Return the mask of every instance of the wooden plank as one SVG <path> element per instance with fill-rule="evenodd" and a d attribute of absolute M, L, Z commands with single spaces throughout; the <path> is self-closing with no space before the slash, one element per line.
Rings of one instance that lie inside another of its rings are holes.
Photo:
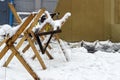
<path fill-rule="evenodd" d="M 30 44 L 29 44 L 21 51 L 24 53 L 30 48 Z M 53 59 L 53 58 L 48 51 L 47 49 L 46 51 L 46 55 L 47 55 L 49 59 Z M 47 46 L 49 47 L 47 48 L 52 49 L 50 45 Z M 32 42 L 35 42 L 35 39 L 33 39 Z M 36 56 L 33 56 L 33 58 L 34 60 Z"/>
<path fill-rule="evenodd" d="M 31 32 L 33 28 L 37 23 L 39 19 L 45 11 L 45 9 L 40 9 L 40 11 L 36 16 L 34 20 L 34 22 L 32 22 L 32 23 L 29 28 L 30 29 L 25 30 L 29 33 L 27 34 L 31 33 Z M 27 52 L 25 51 L 28 50 L 30 46 L 29 47 L 29 43 L 24 49 L 23 52 Z"/>
<path fill-rule="evenodd" d="M 52 55 L 50 55 L 50 54 L 47 49 L 45 52 L 49 59 L 53 59 Z M 36 41 L 36 39 L 35 35 L 31 30 L 32 36 L 34 36 L 34 41 Z M 45 44 L 44 43 L 44 45 L 45 45 Z M 50 45 L 49 46 L 50 48 Z M 34 59 L 34 58 L 33 57 L 33 59 Z"/>
<path fill-rule="evenodd" d="M 27 31 L 29 33 L 33 33 L 32 30 L 32 29 L 37 23 L 39 19 L 42 15 L 44 13 L 45 9 L 41 9 L 40 11 L 36 16 L 33 23 L 31 25 Z M 48 57 L 50 57 L 50 59 L 53 58 L 49 53 L 47 53 Z M 30 48 L 28 47 L 28 45 L 26 49 Z M 35 38 L 33 34 L 32 34 L 34 38 Z M 33 49 L 34 49 L 34 48 L 33 47 Z M 50 55 L 48 55 L 48 54 L 49 54 Z M 43 65 L 44 67 L 44 64 Z"/>
<path fill-rule="evenodd" d="M 3 65 L 3 67 L 7 67 L 10 62 L 14 56 L 13 52 L 8 58 L 7 60 Z"/>
<path fill-rule="evenodd" d="M 52 34 L 59 33 L 61 32 L 60 28 L 59 30 L 57 30 L 46 32 L 40 32 L 36 34 L 40 36 L 44 35 L 48 35 Z"/>
<path fill-rule="evenodd" d="M 25 29 L 29 24 L 35 16 L 35 15 L 32 14 L 29 16 L 28 17 L 25 21 L 25 23 L 24 21 L 20 28 L 16 31 L 16 35 L 15 33 L 11 38 L 10 40 L 9 38 L 9 42 L 8 40 L 7 45 L 11 45 L 20 35 Z"/>
<path fill-rule="evenodd" d="M 51 56 L 48 50 L 46 50 L 45 53 L 48 57 L 50 59 L 54 59 L 52 56 L 52 54 Z M 34 59 L 36 58 L 36 55 L 35 55 L 31 58 Z"/>
<path fill-rule="evenodd" d="M 7 61 L 2 65 L 5 67 L 7 67 L 10 62 L 14 56 L 13 52 L 8 58 Z M 23 37 L 17 45 L 16 48 L 18 50 L 25 40 L 27 38 Z"/>
<path fill-rule="evenodd" d="M 34 15 L 31 14 L 25 21 L 26 22 L 23 22 L 21 26 L 18 30 L 15 35 L 14 35 L 6 41 L 6 45 L 0 53 L 0 60 L 2 58 L 9 49 L 10 48 L 6 47 L 12 45 L 15 41 L 20 35 L 24 30 L 26 27 L 27 25 L 28 27 L 28 25 L 31 21 L 33 19 Z"/>
<path fill-rule="evenodd" d="M 20 17 L 18 15 L 15 8 L 14 7 L 11 3 L 8 3 L 8 5 L 14 16 L 16 20 L 19 24 L 23 22 L 22 21 Z"/>
<path fill-rule="evenodd" d="M 39 54 L 39 53 L 36 48 L 33 42 L 32 43 L 32 39 L 30 38 L 28 33 L 25 33 L 25 36 L 27 40 L 28 40 L 31 47 L 37 58 L 43 69 L 46 69 L 46 67 L 40 55 Z"/>
<path fill-rule="evenodd" d="M 30 74 L 34 79 L 35 80 L 40 80 L 40 79 L 37 75 L 32 69 L 29 65 L 24 59 L 13 45 L 9 47 L 12 51 L 13 53 L 22 64 L 25 68 Z"/>
<path fill-rule="evenodd" d="M 40 36 L 40 39 L 43 41 L 45 38 L 45 36 Z M 49 44 L 48 47 L 49 49 L 53 49 L 52 48 Z M 46 45 L 46 44 L 47 43 L 43 44 Z"/>
<path fill-rule="evenodd" d="M 2 58 L 9 49 L 9 47 L 7 46 L 5 46 L 0 53 L 0 59 L 2 59 Z"/>
<path fill-rule="evenodd" d="M 29 43 L 22 51 L 24 54 L 30 47 Z M 42 42 L 44 40 L 44 36 L 41 36 Z M 52 48 L 49 44 L 48 47 L 49 49 L 53 49 Z M 35 42 L 36 40 L 34 36 L 34 39 L 31 41 Z M 33 33 L 32 32 L 32 34 L 33 34 Z M 46 45 L 46 44 L 45 43 L 45 45 Z M 50 57 L 50 59 L 51 59 L 51 58 Z"/>
<path fill-rule="evenodd" d="M 32 23 L 28 30 L 26 31 L 31 32 L 33 28 L 36 24 L 37 24 L 39 19 L 45 11 L 45 9 L 40 9 L 40 10 L 36 16 L 34 20 L 34 22 L 32 22 Z"/>
<path fill-rule="evenodd" d="M 53 59 L 53 58 L 50 54 L 46 48 L 45 54 L 48 56 L 49 59 Z"/>
<path fill-rule="evenodd" d="M 24 54 L 30 47 L 29 43 L 22 51 Z"/>

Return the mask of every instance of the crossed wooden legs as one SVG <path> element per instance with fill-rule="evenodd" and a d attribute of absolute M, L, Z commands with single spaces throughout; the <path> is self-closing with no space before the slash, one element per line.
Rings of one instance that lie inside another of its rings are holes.
<path fill-rule="evenodd" d="M 36 18 L 35 18 L 33 23 L 31 24 L 29 29 L 27 30 L 30 31 L 27 33 L 29 34 L 31 33 L 28 33 L 32 31 L 32 29 L 35 25 L 35 23 L 36 25 L 38 21 L 42 14 L 42 12 L 43 14 L 45 10 L 42 11 L 38 13 L 40 14 L 37 14 Z M 10 8 L 13 13 L 13 14 L 15 17 L 15 18 L 19 24 L 22 22 L 16 11 L 14 7 L 10 2 L 9 4 L 8 4 Z M 7 67 L 10 62 L 14 56 L 14 54 L 11 54 L 7 60 L 4 64 L 4 65 L 2 66 Z M 24 36 L 17 45 L 16 48 L 17 49 L 19 49 L 22 44 L 28 37 L 27 38 Z M 49 59 L 53 59 L 53 58 L 47 50 L 46 53 L 49 58 Z M 24 50 L 25 50 L 29 49 L 27 48 L 31 46 L 29 43 L 29 45 L 26 49 L 26 46 Z M 44 69 L 47 67 L 43 66 L 43 70 Z M 31 41 L 35 42 L 35 38 L 34 40 Z M 39 62 L 41 63 L 40 60 Z M 1 42 L 1 44 L 2 44 L 2 43 Z M 49 48 L 50 48 L 50 47 L 49 46 Z M 34 49 L 34 48 L 33 47 L 33 49 Z"/>
<path fill-rule="evenodd" d="M 39 80 L 39 78 L 29 65 L 27 63 L 17 50 L 15 46 L 14 47 L 14 43 L 20 35 L 28 25 L 32 20 L 35 16 L 34 15 L 30 15 L 20 27 L 14 35 L 6 41 L 6 45 L 2 50 L 0 53 L 0 59 L 2 59 L 2 57 L 6 54 L 9 49 L 13 52 L 12 55 L 13 53 L 22 64 L 25 68 L 31 75 L 35 80 Z"/>
<path fill-rule="evenodd" d="M 33 43 L 35 42 L 29 37 L 29 33 L 27 33 L 25 37 L 25 34 L 24 36 L 17 45 L 16 48 L 17 49 L 19 49 L 22 44 L 25 40 L 26 38 L 29 42 L 30 48 L 31 46 L 33 50 L 36 54 L 37 56 L 38 54 L 38 52 L 35 47 Z M 25 32 L 29 31 L 30 33 L 32 30 L 32 29 L 35 25 L 39 19 L 39 17 L 43 14 L 45 10 L 43 10 L 39 12 L 36 16 L 34 20 L 34 22 L 32 22 L 32 24 L 30 26 Z M 14 56 L 15 55 L 11 54 L 8 59 L 3 66 L 7 67 L 10 62 Z M 41 64 L 43 69 L 46 69 L 46 67 L 43 63 L 45 62 L 41 61 L 41 57 L 39 55 L 38 59 L 40 63 Z M 54 58 L 48 53 L 46 53 L 50 59 Z M 30 41 L 30 39 L 31 39 L 31 40 Z M 32 42 L 32 43 L 31 44 L 31 42 Z"/>

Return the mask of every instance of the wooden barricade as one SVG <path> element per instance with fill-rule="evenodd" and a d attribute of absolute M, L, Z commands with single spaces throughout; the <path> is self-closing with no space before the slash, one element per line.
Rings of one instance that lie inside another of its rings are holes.
<path fill-rule="evenodd" d="M 28 33 L 27 35 L 29 36 L 25 36 L 25 34 L 23 38 L 22 36 L 22 38 L 18 44 L 17 44 L 16 48 L 19 49 L 22 44 L 25 40 L 25 39 L 29 39 L 30 37 L 30 40 L 28 40 L 30 44 L 30 48 L 31 46 L 33 51 L 34 51 L 35 55 L 37 55 L 37 58 L 41 65 L 43 69 L 46 69 L 46 67 L 42 59 L 39 54 L 39 53 L 36 48 L 33 41 L 31 44 L 31 40 L 32 40 L 29 35 L 29 34 L 28 30 L 29 31 L 31 32 L 33 27 L 34 27 L 38 20 L 44 12 L 46 10 L 43 9 L 42 8 L 38 14 L 34 14 L 36 15 L 34 19 L 32 21 L 30 27 L 26 30 L 23 32 Z M 3 66 L 7 67 L 10 62 L 12 59 L 14 55 L 12 54 L 11 54 L 8 59 Z"/>
<path fill-rule="evenodd" d="M 22 22 L 20 27 L 13 36 L 6 41 L 6 45 L 2 50 L 0 53 L 0 59 L 2 59 L 2 57 L 6 54 L 9 49 L 12 51 L 12 55 L 13 53 L 25 68 L 31 75 L 34 79 L 35 80 L 39 80 L 40 79 L 37 75 L 25 60 L 20 54 L 14 45 L 14 43 L 21 34 L 30 23 L 35 16 L 35 15 L 32 14 L 29 16 L 28 17 L 23 23 Z"/>
<path fill-rule="evenodd" d="M 37 23 L 39 19 L 44 12 L 45 11 L 44 8 L 41 12 L 36 15 L 36 17 L 30 26 L 28 30 L 24 31 L 25 32 L 29 33 L 28 34 L 28 35 L 32 33 L 32 29 Z M 22 22 L 23 21 L 19 21 L 21 20 L 16 12 L 15 8 L 14 7 L 10 2 L 9 4 L 10 8 L 12 11 L 16 19 L 16 20 L 19 20 L 16 22 L 20 22 L 18 21 Z M 31 39 L 33 38 L 30 38 L 31 40 L 28 41 L 30 41 L 32 40 L 32 41 L 33 43 L 29 44 L 28 43 L 28 48 L 24 47 L 26 48 L 23 50 L 27 50 L 30 46 L 31 48 L 31 46 L 32 44 L 33 47 L 32 46 L 33 51 L 36 53 L 37 53 L 38 56 L 38 52 L 35 47 L 35 45 L 34 47 L 33 45 L 34 41 L 35 43 L 35 39 L 33 39 L 33 40 Z M 25 38 L 25 34 L 17 45 L 16 48 L 17 49 L 19 49 L 22 44 L 28 37 L 26 36 Z M 14 54 L 11 54 L 8 58 L 6 62 L 5 62 L 3 66 L 6 67 L 7 67 L 10 62 L 14 56 Z M 41 57 L 38 57 L 40 63 L 43 64 L 42 68 L 45 69 L 46 69 L 46 66 L 44 65 L 42 60 L 41 59 L 40 61 Z M 53 58 L 47 50 L 46 49 L 46 53 L 49 58 L 49 59 L 53 59 Z M 17 16 L 18 17 L 15 16 L 16 14 Z M 18 18 L 19 18 L 20 19 L 18 19 Z M 34 37 L 34 36 L 33 35 L 33 37 Z M 49 47 L 50 49 L 50 46 Z M 41 61 L 42 61 L 42 62 L 41 63 Z"/>
<path fill-rule="evenodd" d="M 45 52 L 47 47 L 49 44 L 50 39 L 52 38 L 53 34 L 60 32 L 60 30 L 55 31 L 51 32 L 44 32 L 43 31 L 48 24 L 49 26 L 48 22 L 37 34 L 37 35 L 32 31 L 33 27 L 35 27 L 35 26 L 38 22 L 38 21 L 42 15 L 45 11 L 45 9 L 40 9 L 38 13 L 29 15 L 27 19 L 23 22 L 21 21 L 14 8 L 15 7 L 12 7 L 9 3 L 9 7 L 11 7 L 11 9 L 14 14 L 15 17 L 16 15 L 17 19 L 17 20 L 19 24 L 21 23 L 20 27 L 13 36 L 4 40 L 0 44 L 1 46 L 4 43 L 6 43 L 5 47 L 1 50 L 0 55 L 0 60 L 2 59 L 9 49 L 10 51 L 11 49 L 12 53 L 9 57 L 7 61 L 6 61 L 4 65 L 5 67 L 8 66 L 8 65 L 14 56 L 18 57 L 17 58 L 25 68 L 31 75 L 34 79 L 35 80 L 39 80 L 40 78 L 38 76 L 33 70 L 23 57 L 24 56 L 21 56 L 18 50 L 26 39 L 27 39 L 27 40 L 29 44 L 25 48 L 24 50 L 26 50 L 30 47 L 31 47 L 35 55 L 35 56 L 38 60 L 42 67 L 42 69 L 46 69 L 46 65 L 45 65 L 43 60 L 42 59 L 42 58 L 39 53 L 34 44 L 35 41 L 39 41 L 38 38 L 40 36 L 36 36 L 38 35 L 51 34 L 51 35 L 47 44 L 45 47 L 46 48 L 42 51 L 42 48 L 41 51 L 43 54 Z M 14 44 L 15 42 L 22 33 L 24 33 L 24 35 L 21 40 L 17 43 L 17 46 L 14 46 Z M 53 57 L 48 53 L 50 52 L 46 52 L 47 56 L 51 59 L 53 59 Z M 60 43 L 59 38 L 58 36 L 56 37 L 59 43 Z M 44 39 L 44 37 L 41 37 L 41 39 Z M 41 33 L 39 32 L 43 32 L 44 33 Z"/>

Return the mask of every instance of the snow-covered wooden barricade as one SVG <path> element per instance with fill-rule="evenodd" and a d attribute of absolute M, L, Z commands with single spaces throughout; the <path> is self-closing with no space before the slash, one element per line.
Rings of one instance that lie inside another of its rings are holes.
<path fill-rule="evenodd" d="M 35 19 L 34 19 L 34 21 L 31 23 L 30 27 L 26 30 L 24 32 L 27 32 L 27 34 L 29 34 L 30 35 L 31 34 L 32 35 L 33 32 L 32 32 L 32 28 L 35 27 L 36 24 L 36 25 L 41 16 L 42 16 L 45 10 L 43 10 L 38 15 L 37 12 L 33 14 L 37 14 Z M 20 22 L 22 22 L 22 20 L 19 15 L 16 13 L 16 11 L 14 7 L 11 3 L 9 3 L 9 6 L 11 10 L 12 11 L 16 19 L 16 20 L 18 22 L 18 24 L 20 24 Z M 7 67 L 11 60 L 12 60 L 12 58 L 15 56 L 12 54 L 8 57 L 7 61 L 4 64 L 3 66 Z M 17 45 L 16 48 L 19 49 L 23 42 L 24 42 L 28 37 L 23 36 L 22 39 L 20 41 Z M 30 44 L 28 44 L 29 46 L 26 47 L 23 49 L 23 52 L 24 52 L 24 50 L 27 50 L 28 49 L 28 47 L 31 47 L 32 46 L 32 48 L 35 53 L 38 53 L 37 49 L 35 48 L 35 46 L 32 44 L 30 45 Z M 53 57 L 49 54 L 49 52 L 46 50 L 46 53 L 50 59 L 53 59 Z M 42 65 L 43 61 L 41 62 L 41 58 L 40 59 L 38 58 L 39 61 Z M 45 69 L 46 68 L 45 65 L 43 64 L 42 68 Z M 35 42 L 35 38 L 33 39 L 31 38 L 32 41 L 34 43 Z M 30 42 L 30 43 L 32 43 Z M 34 36 L 33 36 L 34 37 Z M 29 40 L 30 41 L 30 40 Z"/>
<path fill-rule="evenodd" d="M 63 43 L 60 39 L 58 35 L 56 33 L 62 32 L 61 31 L 61 26 L 65 23 L 69 16 L 71 16 L 71 12 L 70 14 L 69 12 L 64 15 L 61 19 L 57 20 L 53 20 L 51 17 L 49 12 L 47 10 L 45 13 L 47 18 L 43 23 L 36 27 L 38 28 L 34 29 L 34 32 L 36 33 L 31 32 L 31 34 L 36 38 L 33 40 L 37 40 L 38 43 L 41 51 L 43 54 L 46 52 L 50 59 L 52 59 L 52 57 L 48 54 L 49 53 L 45 51 L 48 50 L 46 49 L 49 44 L 51 37 L 52 39 L 53 33 L 54 35 L 54 36 L 57 40 L 59 43 L 62 50 L 65 55 L 66 60 L 68 60 L 68 58 L 66 56 L 66 52 L 63 47 L 62 43 Z M 46 40 L 45 40 L 44 39 L 45 34 L 46 35 L 50 35 L 49 38 L 48 40 L 48 38 L 47 36 L 48 41 L 46 43 Z M 29 50 L 27 49 L 31 46 L 29 45 L 28 45 L 24 48 L 23 52 L 25 52 L 27 50 Z M 48 31 L 46 32 L 45 28 L 49 26 L 48 25 L 50 26 L 50 31 Z M 42 44 L 44 44 L 45 43 L 46 44 L 44 48 Z M 43 42 L 40 41 L 41 38 L 43 40 L 44 40 Z M 34 55 L 33 60 L 35 57 Z"/>
<path fill-rule="evenodd" d="M 34 28 L 37 23 L 39 19 L 43 14 L 45 10 L 43 9 L 42 9 L 37 13 L 39 14 L 31 14 L 35 16 L 34 17 L 30 23 L 29 24 L 27 29 L 25 30 L 24 31 L 25 27 L 23 24 L 24 28 L 24 29 L 21 30 L 21 26 L 20 28 L 12 37 L 12 39 L 14 39 L 14 40 L 13 42 L 12 40 L 12 42 L 6 41 L 7 43 L 5 44 L 9 43 L 9 48 L 12 44 L 13 45 L 14 42 L 16 40 L 22 32 L 24 33 L 24 35 L 20 41 L 18 43 L 16 47 L 14 47 L 18 53 L 20 52 L 17 51 L 25 40 L 26 38 L 28 41 L 30 46 L 35 54 L 35 55 L 37 58 L 43 69 L 46 69 L 46 67 L 40 55 L 39 54 L 39 53 L 34 44 L 35 37 L 33 40 L 30 35 L 31 33 L 32 37 L 34 37 L 32 33 L 34 33 L 33 30 L 32 32 L 33 26 Z M 14 51 L 13 52 L 9 57 L 5 64 L 3 65 L 6 66 L 7 66 L 12 59 L 14 55 L 16 56 L 16 54 L 13 54 L 17 52 Z M 0 55 L 0 58 L 2 58 L 7 51 L 5 46 L 5 48 L 1 51 L 2 55 Z M 36 80 L 36 77 L 38 80 L 38 77 L 34 76 L 37 74 L 34 74 L 33 73 L 32 71 L 28 70 L 30 72 L 31 76 L 33 74 L 33 77 L 35 80 Z M 29 70 L 29 68 L 31 66 L 27 65 L 26 67 L 25 61 L 24 59 L 24 63 L 22 63 L 25 67 L 27 70 L 27 66 Z M 15 39 L 14 38 L 14 35 L 18 36 L 16 38 L 16 39 Z M 18 35 L 17 32 L 19 31 L 22 31 L 20 32 L 19 33 Z M 49 56 L 52 57 L 49 53 L 48 58 Z"/>
<path fill-rule="evenodd" d="M 28 33 L 28 35 L 29 35 L 33 27 L 35 26 L 39 19 L 41 17 L 45 10 L 43 9 L 42 9 L 37 13 L 39 14 L 32 14 L 36 16 L 35 17 L 31 22 L 29 25 L 29 27 L 22 33 Z M 36 55 L 37 55 L 38 60 L 40 63 L 43 69 L 46 69 L 46 67 L 44 63 L 37 50 L 35 47 L 33 42 L 31 40 L 33 39 L 27 41 L 31 42 L 30 43 L 30 47 L 31 46 L 35 54 Z M 28 37 L 24 35 L 20 41 L 17 45 L 16 48 L 19 49 L 20 47 L 27 38 L 28 40 Z M 12 59 L 14 55 L 12 54 L 11 54 L 8 59 L 4 65 L 5 66 L 7 66 L 10 62 Z"/>
<path fill-rule="evenodd" d="M 16 10 L 13 5 L 14 4 L 9 3 L 9 5 L 8 3 L 9 7 L 11 10 L 15 18 L 17 23 L 20 24 L 22 21 L 21 17 L 19 15 L 16 11 Z M 30 47 L 30 45 L 28 45 L 23 49 L 23 53 L 27 52 L 25 51 L 28 50 Z M 53 58 L 50 54 L 49 51 L 46 50 L 46 53 L 50 59 L 54 59 Z M 43 15 L 40 20 L 40 22 L 43 22 L 45 20 L 45 16 Z M 52 13 L 54 14 L 50 14 L 53 18 L 54 16 L 59 14 L 55 13 Z M 9 63 L 11 59 L 12 58 L 8 58 L 7 62 L 5 63 Z M 21 14 L 27 14 L 27 15 L 31 13 L 26 12 Z M 49 45 L 48 44 L 48 48 L 51 49 L 51 46 Z M 42 32 L 45 28 L 42 28 L 41 31 Z M 44 40 L 44 37 L 42 35 L 42 40 Z M 33 43 L 35 40 L 36 39 L 33 39 Z M 19 13 L 21 13 L 20 11 Z M 35 11 L 34 13 L 36 13 Z M 32 34 L 32 33 L 31 32 L 31 34 Z M 11 56 L 12 56 L 12 55 L 11 54 Z"/>
<path fill-rule="evenodd" d="M 31 23 L 32 19 L 36 16 L 32 14 L 30 15 L 29 15 L 27 19 L 23 22 L 22 22 L 20 26 L 15 29 L 17 29 L 13 35 L 10 35 L 10 38 L 7 39 L 5 43 L 6 45 L 5 46 L 0 53 L 0 59 L 2 59 L 9 49 L 10 51 L 11 49 L 13 56 L 14 54 L 17 58 L 22 64 L 25 68 L 31 75 L 35 80 L 38 80 L 39 78 L 37 75 L 25 60 L 20 54 L 18 50 L 14 45 L 14 43 L 25 29 L 26 27 L 27 29 L 27 26 Z"/>
<path fill-rule="evenodd" d="M 46 22 L 43 23 L 42 26 L 44 23 L 44 27 L 42 27 L 42 28 L 39 32 L 39 33 L 42 32 L 47 28 L 51 26 L 57 27 L 61 27 L 65 22 L 68 18 L 70 15 L 71 17 L 71 13 L 66 13 L 62 19 L 53 21 L 53 18 L 52 20 L 53 17 L 56 13 L 54 14 L 52 14 L 52 19 L 51 17 L 50 19 L 51 15 L 50 16 L 48 12 L 46 17 L 45 15 L 45 20 L 47 16 L 48 18 L 49 16 L 49 25 L 48 23 L 46 24 L 45 25 Z M 69 52 L 65 52 L 67 51 L 64 49 L 64 45 L 61 43 L 63 43 L 62 40 L 61 41 L 59 37 L 56 33 L 54 36 L 57 40 L 63 52 L 66 57 L 66 60 L 70 60 L 67 58 L 67 53 Z M 14 15 L 16 20 L 17 20 L 18 23 L 21 22 L 21 18 L 20 17 L 17 13 L 14 7 L 10 2 L 9 5 L 9 6 Z M 46 53 L 50 59 L 54 59 L 53 58 L 50 54 L 48 50 L 45 48 L 44 47 L 44 51 L 42 45 L 40 46 L 40 39 L 38 42 L 42 52 L 42 53 L 46 52 Z M 23 50 L 23 52 L 25 52 L 29 49 L 30 45 L 27 45 Z M 47 44 L 49 49 L 51 49 L 51 46 L 48 44 Z M 41 39 L 44 40 L 44 36 L 41 36 Z M 57 13 L 57 15 L 58 16 L 59 13 Z M 35 57 L 34 55 L 33 60 Z M 36 39 L 32 40 L 35 41 L 35 40 Z M 46 44 L 45 45 L 47 48 Z M 34 37 L 34 34 L 33 35 Z M 49 44 L 49 41 L 48 42 Z"/>
<path fill-rule="evenodd" d="M 31 75 L 35 80 L 39 78 L 29 65 L 27 63 L 24 59 L 20 54 L 18 50 L 21 46 L 25 40 L 26 39 L 28 40 L 29 44 L 28 43 L 29 47 L 31 47 L 35 55 L 35 58 L 36 56 L 43 69 L 46 69 L 46 67 L 40 55 L 39 54 L 39 53 L 34 44 L 35 41 L 37 41 L 36 38 L 36 34 L 35 31 L 38 30 L 37 35 L 53 33 L 52 34 L 51 38 L 53 35 L 54 34 L 59 32 L 62 30 L 58 30 L 58 28 L 61 29 L 61 27 L 66 20 L 71 14 L 70 13 L 66 13 L 64 17 L 63 18 L 59 20 L 55 20 L 55 21 L 53 20 L 47 10 L 46 12 L 44 9 L 42 9 L 36 14 L 31 14 L 24 22 L 23 20 L 20 26 L 15 29 L 17 29 L 15 33 L 14 31 L 14 35 L 13 32 L 11 35 L 10 33 L 10 38 L 8 38 L 4 41 L 2 43 L 4 42 L 6 45 L 2 50 L 0 53 L 1 55 L 0 54 L 0 59 L 2 59 L 2 57 L 6 54 L 9 49 L 13 52 L 12 53 L 9 57 L 7 61 L 4 65 L 5 66 L 7 66 L 12 59 L 14 55 L 18 58 L 19 61 L 23 64 L 26 69 Z M 47 14 L 47 18 L 44 23 L 39 26 L 38 27 L 33 29 L 42 15 L 43 15 L 44 11 L 45 11 L 46 16 Z M 17 39 L 24 31 L 24 35 L 20 41 L 20 42 L 17 43 L 17 46 L 14 46 L 14 43 Z M 51 30 L 53 30 L 53 32 L 43 32 L 45 31 L 45 27 L 48 25 L 51 25 Z M 47 52 L 47 56 L 51 59 L 54 58 L 48 53 Z M 48 45 L 48 43 L 44 50 L 46 51 L 46 49 Z M 58 38 L 56 39 L 60 42 Z M 39 37 L 41 38 L 42 38 L 44 37 Z M 42 40 L 41 44 L 43 42 Z M 27 26 L 27 30 L 26 28 Z M 42 32 L 44 33 L 41 33 Z M 40 36 L 37 36 L 38 37 Z"/>

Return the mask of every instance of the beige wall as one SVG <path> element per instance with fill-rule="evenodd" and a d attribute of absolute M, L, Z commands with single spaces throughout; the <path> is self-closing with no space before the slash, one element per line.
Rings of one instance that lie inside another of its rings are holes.
<path fill-rule="evenodd" d="M 119 42 L 120 40 L 120 24 L 113 24 L 111 27 L 111 40 L 115 42 Z"/>
<path fill-rule="evenodd" d="M 56 8 L 56 11 L 60 12 L 62 17 L 67 11 L 70 11 L 72 14 L 71 18 L 68 20 L 62 28 L 63 32 L 62 30 L 61 38 L 62 38 L 68 41 L 76 41 L 85 40 L 89 41 L 100 40 L 105 40 L 113 38 L 111 37 L 112 35 L 111 24 L 115 24 L 114 23 L 116 19 L 114 16 L 116 15 L 114 10 L 114 2 L 115 4 L 114 0 L 74 0 L 76 1 L 72 0 L 59 0 L 59 2 Z"/>
<path fill-rule="evenodd" d="M 115 24 L 120 24 L 120 0 L 115 0 Z"/>
<path fill-rule="evenodd" d="M 112 24 L 111 29 L 111 40 L 116 42 L 120 42 L 120 0 L 114 0 L 114 24 Z"/>

